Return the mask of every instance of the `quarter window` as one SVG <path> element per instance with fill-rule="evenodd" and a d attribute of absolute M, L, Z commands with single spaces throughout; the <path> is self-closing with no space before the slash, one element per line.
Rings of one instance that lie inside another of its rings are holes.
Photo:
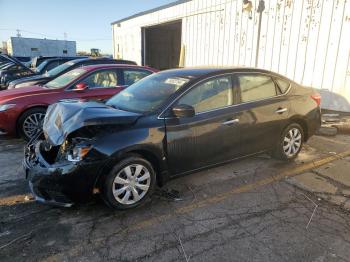
<path fill-rule="evenodd" d="M 259 100 L 269 98 L 277 95 L 276 91 L 276 87 L 271 77 L 263 75 L 253 74 L 239 75 L 238 78 L 240 89 L 241 102 L 247 102 Z"/>
<path fill-rule="evenodd" d="M 92 74 L 83 80 L 83 82 L 87 84 L 89 88 L 105 88 L 116 87 L 118 84 L 118 79 L 117 72 L 113 70 L 106 70 L 104 71 L 99 71 Z"/>
<path fill-rule="evenodd" d="M 124 70 L 124 84 L 127 86 L 131 85 L 136 82 L 147 76 L 151 74 L 151 72 L 143 70 Z"/>
<path fill-rule="evenodd" d="M 232 86 L 231 77 L 227 76 L 223 77 L 219 77 L 205 82 L 195 87 L 188 93 L 178 100 L 178 104 L 184 104 L 189 105 L 194 107 L 196 113 L 208 111 L 225 107 L 233 104 Z"/>
<path fill-rule="evenodd" d="M 286 93 L 290 85 L 290 83 L 289 82 L 284 80 L 280 78 L 276 78 L 275 80 L 277 84 L 278 85 L 280 90 L 282 94 Z"/>

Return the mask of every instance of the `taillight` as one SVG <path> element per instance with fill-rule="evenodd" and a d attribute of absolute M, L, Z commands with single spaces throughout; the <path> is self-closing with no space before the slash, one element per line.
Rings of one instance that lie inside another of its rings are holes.
<path fill-rule="evenodd" d="M 318 106 L 320 106 L 321 100 L 321 95 L 318 93 L 314 93 L 316 94 L 311 95 L 311 98 L 316 102 Z"/>

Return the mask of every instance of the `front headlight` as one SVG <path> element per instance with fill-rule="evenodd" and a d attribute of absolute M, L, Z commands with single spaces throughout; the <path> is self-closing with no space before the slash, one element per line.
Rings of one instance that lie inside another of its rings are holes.
<path fill-rule="evenodd" d="M 0 112 L 2 112 L 7 111 L 7 110 L 12 108 L 15 107 L 15 104 L 2 104 L 4 105 L 0 105 Z"/>
<path fill-rule="evenodd" d="M 30 81 L 32 82 L 26 82 L 19 84 L 15 85 L 14 88 L 20 88 L 29 86 L 34 85 L 38 82 L 35 81 Z"/>
<path fill-rule="evenodd" d="M 69 152 L 67 156 L 67 160 L 71 162 L 78 162 L 82 160 L 89 152 L 91 149 L 91 147 L 89 146 L 76 146 Z"/>

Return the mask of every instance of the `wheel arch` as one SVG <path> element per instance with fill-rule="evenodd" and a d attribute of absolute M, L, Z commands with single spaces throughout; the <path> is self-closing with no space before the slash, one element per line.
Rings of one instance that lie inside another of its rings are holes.
<path fill-rule="evenodd" d="M 16 120 L 16 134 L 18 137 L 19 133 L 19 121 L 24 114 L 30 110 L 38 108 L 47 109 L 49 105 L 39 104 L 35 105 L 31 105 L 30 107 L 26 107 L 18 116 Z"/>
<path fill-rule="evenodd" d="M 165 182 L 163 175 L 163 169 L 161 165 L 161 161 L 162 161 L 161 157 L 156 154 L 156 153 L 149 149 L 141 148 L 137 148 L 139 149 L 134 149 L 126 150 L 116 156 L 112 158 L 107 162 L 99 173 L 96 179 L 94 184 L 94 188 L 97 188 L 96 187 L 101 189 L 101 187 L 105 178 L 116 164 L 122 160 L 132 155 L 141 157 L 145 159 L 149 162 L 150 162 L 156 174 L 156 182 L 158 186 L 162 186 Z"/>
<path fill-rule="evenodd" d="M 287 126 L 284 127 L 284 129 L 288 127 L 291 124 L 296 123 L 300 125 L 302 127 L 304 136 L 304 142 L 306 142 L 308 140 L 309 136 L 309 131 L 307 121 L 301 116 L 296 116 L 291 118 Z"/>

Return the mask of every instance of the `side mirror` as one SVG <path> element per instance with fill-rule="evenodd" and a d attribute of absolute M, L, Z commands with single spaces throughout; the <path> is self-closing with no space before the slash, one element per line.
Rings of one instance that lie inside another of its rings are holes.
<path fill-rule="evenodd" d="M 85 90 L 86 88 L 87 90 L 88 85 L 86 83 L 82 82 L 77 84 L 76 83 L 74 90 L 81 91 Z"/>
<path fill-rule="evenodd" d="M 185 104 L 181 104 L 172 108 L 172 111 L 175 116 L 180 118 L 185 117 L 193 117 L 195 115 L 195 111 L 193 107 Z"/>

